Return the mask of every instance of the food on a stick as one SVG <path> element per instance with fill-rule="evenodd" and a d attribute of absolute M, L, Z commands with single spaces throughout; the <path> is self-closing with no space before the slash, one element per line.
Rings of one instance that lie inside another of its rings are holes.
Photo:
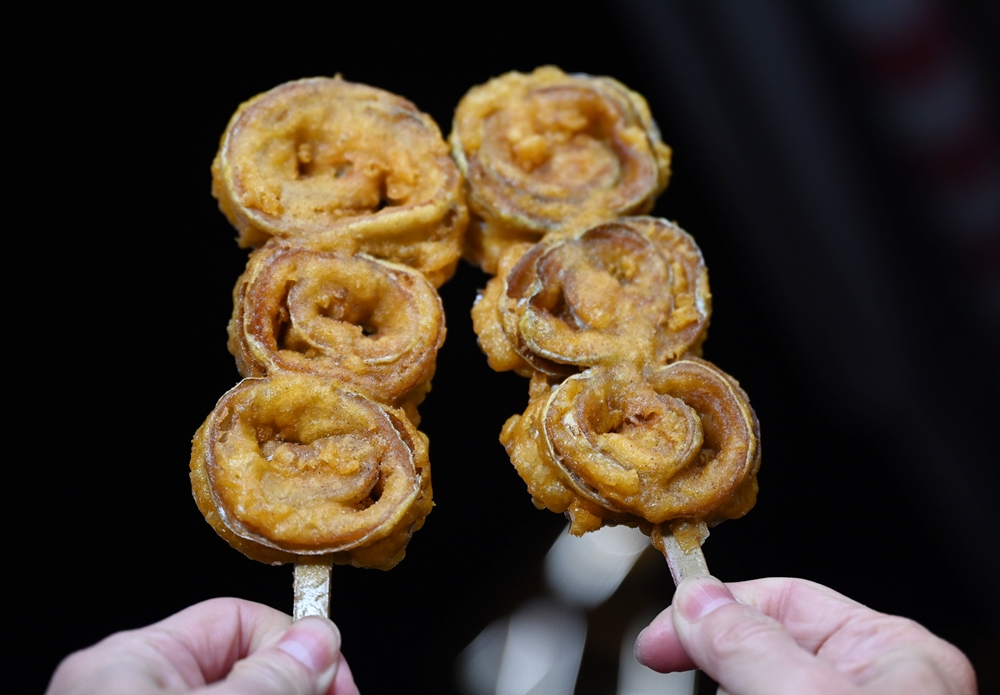
<path fill-rule="evenodd" d="M 537 506 L 564 513 L 570 518 L 572 533 L 581 534 L 608 522 L 638 526 L 649 534 L 656 525 L 682 520 L 711 524 L 744 515 L 755 503 L 757 488 L 756 473 L 760 462 L 759 425 L 745 394 L 733 379 L 707 361 L 688 356 L 661 366 L 638 368 L 632 363 L 593 367 L 555 384 L 540 374 L 532 379 L 529 405 L 524 414 L 510 417 L 500 437 Z"/>
<path fill-rule="evenodd" d="M 538 507 L 566 514 L 576 535 L 610 524 L 639 526 L 667 556 L 676 580 L 687 570 L 706 571 L 703 559 L 680 568 L 664 540 L 669 537 L 684 555 L 698 548 L 707 534 L 706 526 L 743 515 L 755 504 L 760 456 L 759 423 L 737 381 L 701 357 L 712 307 L 707 271 L 695 239 L 671 221 L 644 216 L 668 182 L 670 155 L 642 97 L 610 78 L 566 74 L 549 66 L 527 75 L 512 72 L 470 90 L 458 107 L 450 139 L 454 156 L 467 176 L 468 200 L 474 216 L 465 256 L 494 274 L 472 308 L 474 328 L 492 369 L 530 376 L 529 403 L 524 413 L 509 418 L 500 439 Z"/>
<path fill-rule="evenodd" d="M 195 436 L 191 466 L 193 490 L 198 507 L 215 530 L 234 547 L 253 559 L 272 564 L 291 562 L 304 555 L 329 555 L 334 563 L 388 569 L 400 561 L 411 535 L 421 526 L 432 505 L 427 441 L 401 410 L 380 404 L 331 380 L 283 370 L 268 377 L 245 379 L 224 395 Z"/>
<path fill-rule="evenodd" d="M 250 558 L 274 564 L 296 562 L 296 616 L 327 610 L 330 563 L 389 569 L 401 560 L 412 535 L 433 507 L 427 438 L 417 430 L 419 405 L 428 391 L 446 329 L 437 287 L 454 273 L 468 219 L 461 176 L 435 123 L 408 101 L 385 91 L 335 78 L 308 78 L 283 84 L 242 104 L 230 121 L 212 166 L 213 192 L 223 212 L 239 233 L 239 246 L 256 248 L 235 288 L 228 344 L 245 379 L 223 396 L 195 436 L 191 461 L 192 486 L 198 507 L 218 534 Z"/>

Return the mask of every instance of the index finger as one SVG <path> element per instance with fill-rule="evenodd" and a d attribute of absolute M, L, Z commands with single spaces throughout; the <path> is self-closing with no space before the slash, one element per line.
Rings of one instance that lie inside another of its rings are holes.
<path fill-rule="evenodd" d="M 868 611 L 863 605 L 824 586 L 805 580 L 793 578 L 766 578 L 726 584 L 738 601 L 756 608 L 762 613 L 779 621 L 800 646 L 813 654 L 847 622 L 858 615 L 859 611 Z M 636 657 L 644 664 L 657 671 L 668 672 L 691 670 L 697 668 L 684 649 L 675 631 L 672 616 L 672 608 L 668 607 L 653 620 L 636 642 Z"/>
<path fill-rule="evenodd" d="M 143 640 L 162 654 L 189 688 L 214 682 L 226 676 L 236 662 L 276 641 L 291 623 L 291 616 L 264 605 L 235 598 L 218 598 L 197 604 L 139 631 Z"/>
<path fill-rule="evenodd" d="M 755 607 L 762 613 L 779 621 L 801 647 L 813 653 L 845 624 L 860 613 L 870 611 L 864 605 L 827 587 L 807 580 L 795 578 L 764 578 L 745 582 L 727 583 L 727 586 L 739 602 Z"/>
<path fill-rule="evenodd" d="M 46 692 L 51 695 L 82 692 L 95 683 L 118 693 L 184 692 L 222 679 L 237 661 L 276 641 L 291 622 L 290 616 L 263 605 L 237 599 L 227 598 L 207 601 L 193 606 L 148 627 L 117 633 L 86 649 L 70 654 L 57 668 Z"/>

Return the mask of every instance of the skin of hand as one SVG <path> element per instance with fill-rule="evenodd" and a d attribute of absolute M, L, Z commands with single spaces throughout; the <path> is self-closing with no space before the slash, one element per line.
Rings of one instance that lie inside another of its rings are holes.
<path fill-rule="evenodd" d="M 926 695 L 975 695 L 977 688 L 973 667 L 963 653 L 910 619 L 878 613 L 824 586 L 799 579 L 769 578 L 726 585 L 711 576 L 685 579 L 678 588 L 671 606 L 658 615 L 637 639 L 635 651 L 638 662 L 663 673 L 700 668 L 720 684 L 720 691 L 734 695 L 789 695 L 793 694 L 852 695 L 863 693 Z"/>
<path fill-rule="evenodd" d="M 160 695 L 186 693 L 202 695 L 358 695 L 358 690 L 340 649 L 341 639 L 337 627 L 326 618 L 309 617 L 292 624 L 290 616 L 263 605 L 232 598 L 220 598 L 199 603 L 148 627 L 117 633 L 88 648 L 71 654 L 57 667 L 45 695 Z"/>

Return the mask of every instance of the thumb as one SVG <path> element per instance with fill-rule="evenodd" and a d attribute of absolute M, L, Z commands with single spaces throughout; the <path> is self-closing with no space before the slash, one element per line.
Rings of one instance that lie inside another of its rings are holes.
<path fill-rule="evenodd" d="M 746 605 L 739 603 L 725 585 L 713 577 L 695 577 L 683 580 L 674 595 L 672 616 L 674 628 L 685 650 L 694 662 L 714 679 L 731 695 L 788 695 L 806 693 L 829 695 L 856 695 L 859 691 L 830 666 L 799 646 L 779 622 Z"/>
<path fill-rule="evenodd" d="M 320 617 L 307 617 L 291 625 L 275 644 L 261 650 L 236 663 L 226 679 L 205 689 L 203 695 L 326 695 L 334 678 L 341 660 L 340 651 L 341 639 L 338 629 L 331 621 Z"/>

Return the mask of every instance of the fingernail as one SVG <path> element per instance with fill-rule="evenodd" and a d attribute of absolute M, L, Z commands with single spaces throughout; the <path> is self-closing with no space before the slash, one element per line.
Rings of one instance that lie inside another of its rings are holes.
<path fill-rule="evenodd" d="M 634 658 L 640 663 L 644 663 L 643 656 L 644 648 L 643 650 L 644 635 L 646 634 L 648 627 L 639 633 L 635 641 L 633 651 Z"/>
<path fill-rule="evenodd" d="M 725 585 L 713 577 L 699 577 L 688 579 L 682 582 L 675 595 L 674 604 L 685 619 L 689 622 L 696 622 L 722 606 L 736 602 L 735 598 Z"/>
<path fill-rule="evenodd" d="M 276 646 L 294 658 L 316 674 L 322 674 L 333 666 L 339 654 L 339 636 L 329 623 L 320 618 L 308 617 L 293 624 L 279 641 Z"/>

